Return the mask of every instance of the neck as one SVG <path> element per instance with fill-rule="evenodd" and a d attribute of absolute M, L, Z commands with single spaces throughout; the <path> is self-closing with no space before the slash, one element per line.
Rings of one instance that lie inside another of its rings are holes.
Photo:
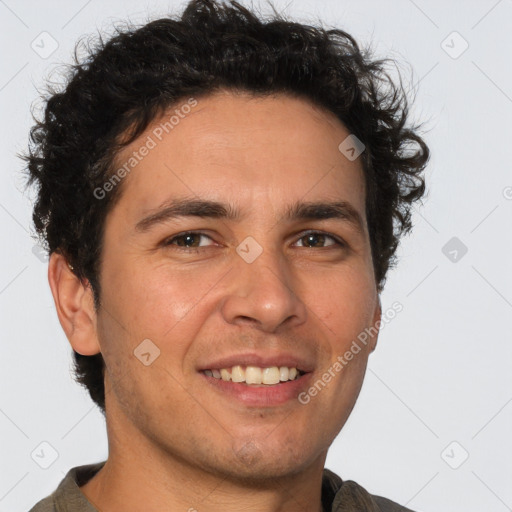
<path fill-rule="evenodd" d="M 274 479 L 270 482 L 233 481 L 221 475 L 201 474 L 188 468 L 184 471 L 178 470 L 179 464 L 168 463 L 163 466 L 147 458 L 128 461 L 110 457 L 103 468 L 88 482 L 79 489 L 98 510 L 113 512 L 144 510 L 148 512 L 159 512 L 163 510 L 181 510 L 189 512 L 239 512 L 241 508 L 255 512 L 282 512 L 300 510 L 306 512 L 322 512 L 321 499 L 322 470 L 313 472 L 307 471 L 293 476 Z"/>

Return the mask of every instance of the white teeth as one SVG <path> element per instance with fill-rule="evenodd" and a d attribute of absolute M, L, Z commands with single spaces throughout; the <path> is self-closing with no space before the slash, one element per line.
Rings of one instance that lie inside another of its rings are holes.
<path fill-rule="evenodd" d="M 245 377 L 244 372 L 241 366 L 237 365 L 232 367 L 232 371 L 231 380 L 234 382 L 243 382 L 245 381 Z"/>
<path fill-rule="evenodd" d="M 253 366 L 249 366 L 246 368 L 245 375 L 245 380 L 247 384 L 261 384 L 262 382 L 262 372 L 261 368 Z"/>
<path fill-rule="evenodd" d="M 271 385 L 276 384 L 280 382 L 280 372 L 279 368 L 275 367 L 271 367 L 269 368 L 265 368 L 262 373 L 262 383 L 264 384 Z"/>
<path fill-rule="evenodd" d="M 276 367 L 278 366 L 262 368 L 254 366 L 248 366 L 244 369 L 242 365 L 236 365 L 230 368 L 217 369 L 204 371 L 205 375 L 226 381 L 231 381 L 237 383 L 245 383 L 249 385 L 275 385 L 281 382 L 285 382 L 289 380 L 294 380 L 300 376 L 299 372 L 296 367 Z"/>

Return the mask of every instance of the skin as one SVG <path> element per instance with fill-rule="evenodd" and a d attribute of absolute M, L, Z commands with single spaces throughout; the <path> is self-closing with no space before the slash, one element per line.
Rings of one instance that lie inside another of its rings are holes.
<path fill-rule="evenodd" d="M 163 138 L 122 182 L 122 197 L 106 218 L 101 267 L 101 307 L 95 311 L 90 288 L 74 276 L 62 255 L 53 253 L 49 265 L 49 280 L 61 324 L 74 350 L 87 356 L 101 352 L 106 362 L 105 388 L 109 458 L 104 468 L 80 489 L 99 510 L 113 512 L 178 510 L 239 511 L 242 503 L 251 511 L 321 510 L 321 480 L 327 450 L 351 413 L 363 382 L 368 356 L 375 349 L 376 336 L 305 406 L 295 399 L 274 407 L 248 407 L 207 384 L 197 367 L 214 358 L 251 349 L 270 354 L 280 351 L 296 352 L 313 364 L 312 382 L 316 382 L 362 331 L 380 321 L 380 304 L 373 271 L 365 208 L 364 178 L 360 160 L 348 161 L 337 147 L 350 134 L 336 116 L 304 100 L 281 94 L 264 98 L 224 91 L 198 99 L 198 105 Z M 190 217 L 170 220 L 141 233 L 135 229 L 136 223 L 170 199 L 187 197 L 223 201 L 241 210 L 240 220 Z M 364 220 L 362 233 L 341 219 L 284 221 L 282 217 L 285 207 L 296 201 L 348 201 Z M 261 255 L 249 265 L 235 249 L 249 235 L 264 249 Z M 146 338 L 159 348 L 161 354 L 147 367 L 132 352 Z M 175 241 L 166 247 L 163 242 L 190 229 L 204 232 L 209 237 L 193 238 L 189 244 L 200 246 L 188 252 Z M 120 164 L 138 149 L 160 122 L 156 121 L 117 157 Z M 320 231 L 345 241 L 343 248 L 329 237 L 308 239 L 304 230 Z"/>

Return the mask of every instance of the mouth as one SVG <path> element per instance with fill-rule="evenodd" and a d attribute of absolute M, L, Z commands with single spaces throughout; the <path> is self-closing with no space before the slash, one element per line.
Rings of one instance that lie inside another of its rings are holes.
<path fill-rule="evenodd" d="M 282 383 L 296 380 L 308 373 L 295 367 L 281 366 L 264 367 L 236 365 L 228 368 L 212 369 L 203 370 L 204 375 L 226 382 L 230 382 L 242 384 L 249 386 L 275 386 Z"/>
<path fill-rule="evenodd" d="M 308 387 L 313 374 L 311 370 L 299 366 L 273 365 L 267 363 L 262 366 L 236 364 L 232 366 L 224 364 L 199 371 L 208 386 L 225 400 L 253 408 L 267 408 L 286 404 L 288 402 L 299 404 L 298 395 Z"/>

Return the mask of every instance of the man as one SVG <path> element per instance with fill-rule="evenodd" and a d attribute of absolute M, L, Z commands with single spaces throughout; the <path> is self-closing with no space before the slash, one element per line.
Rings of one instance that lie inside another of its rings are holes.
<path fill-rule="evenodd" d="M 106 416 L 109 460 L 71 469 L 54 493 L 34 506 L 33 511 L 281 511 L 408 511 L 323 468 L 328 449 L 350 415 L 362 385 L 369 354 L 375 349 L 382 313 L 380 297 L 400 236 L 411 229 L 410 206 L 424 194 L 423 172 L 430 151 L 414 129 L 406 126 L 407 106 L 403 91 L 386 76 L 383 62 L 372 61 L 346 32 L 307 27 L 278 18 L 264 22 L 234 1 L 228 6 L 209 0 L 191 1 L 180 19 L 159 19 L 140 28 L 125 31 L 92 49 L 89 57 L 75 66 L 65 90 L 49 96 L 44 119 L 34 127 L 27 160 L 31 183 L 39 185 L 33 220 L 50 252 L 49 281 L 61 325 L 74 351 L 76 376 Z"/>

